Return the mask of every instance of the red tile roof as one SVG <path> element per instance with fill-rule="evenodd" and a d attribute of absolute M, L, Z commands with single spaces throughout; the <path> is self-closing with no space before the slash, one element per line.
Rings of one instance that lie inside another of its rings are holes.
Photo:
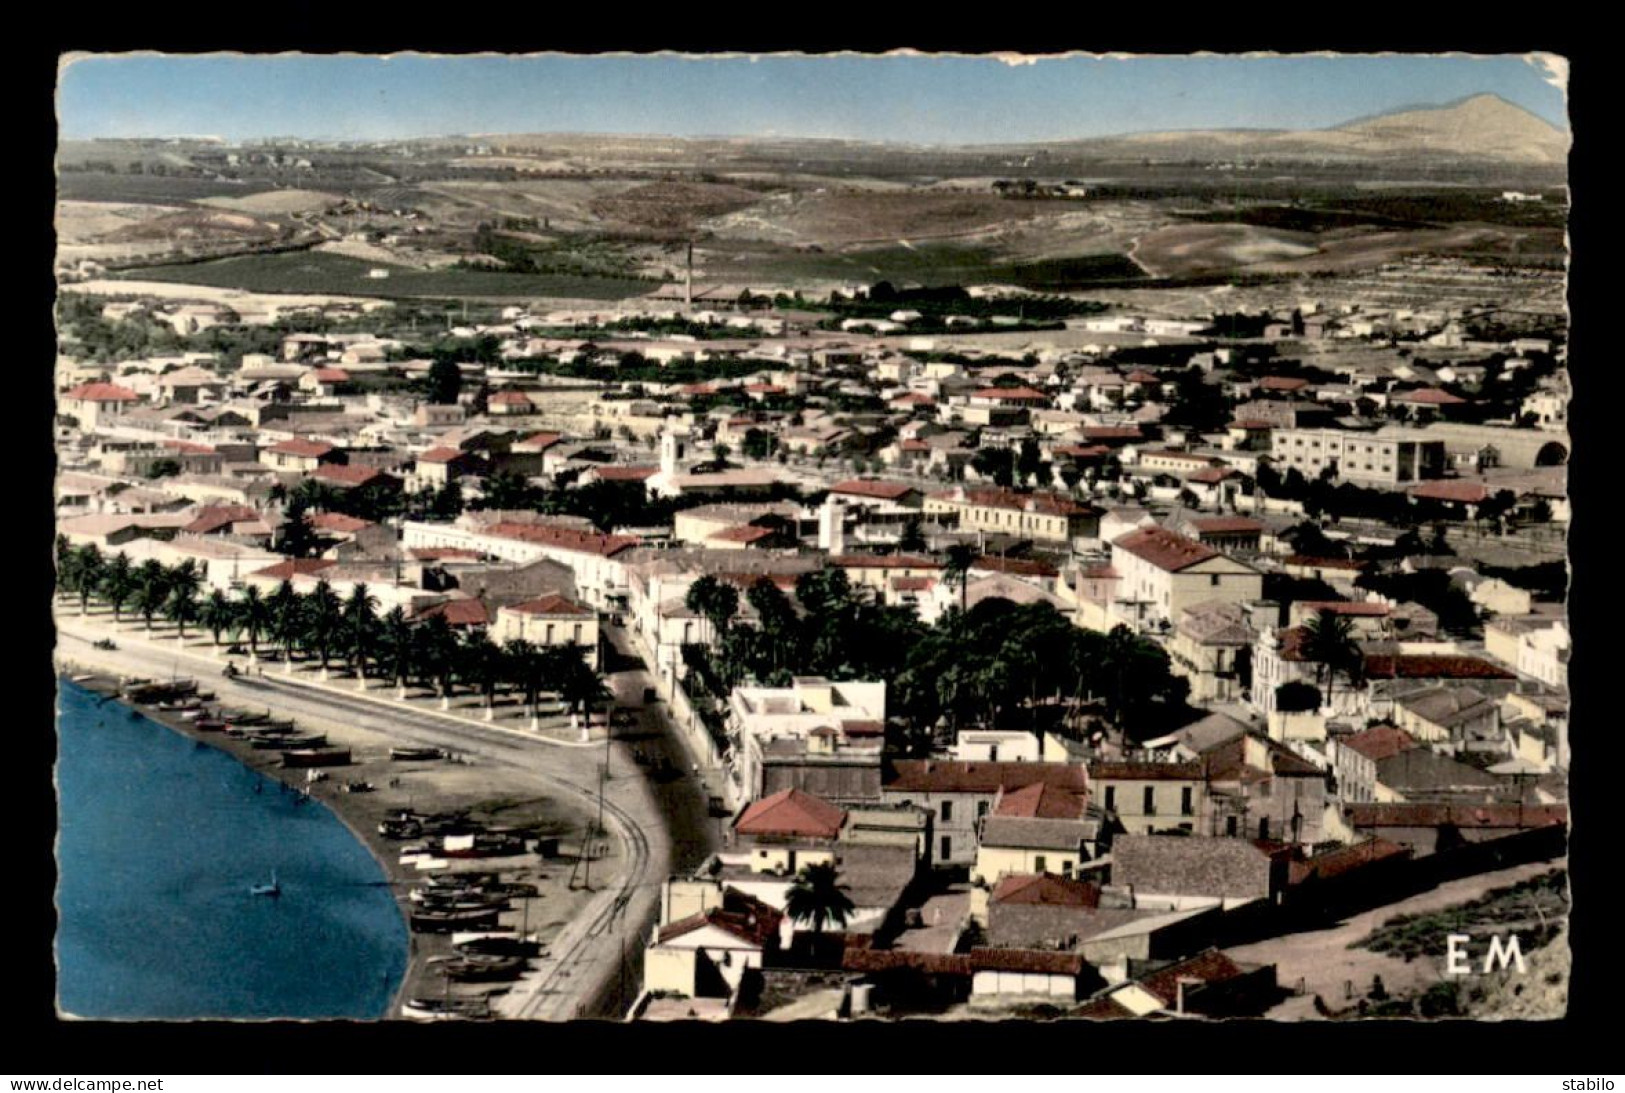
<path fill-rule="evenodd" d="M 792 836 L 825 839 L 836 839 L 848 815 L 845 810 L 821 798 L 795 788 L 789 788 L 754 802 L 748 806 L 735 825 L 736 832 L 751 835 Z"/>
<path fill-rule="evenodd" d="M 570 528 L 536 524 L 512 523 L 497 523 L 487 528 L 487 534 L 501 538 L 509 538 L 562 549 L 608 557 L 638 545 L 642 541 L 634 536 L 607 535 Z"/>
<path fill-rule="evenodd" d="M 1367 678 L 1447 679 L 1516 679 L 1515 674 L 1477 657 L 1462 655 L 1403 654 L 1399 655 L 1368 655 L 1365 659 L 1365 671 Z"/>
<path fill-rule="evenodd" d="M 466 455 L 461 449 L 449 446 L 437 446 L 417 456 L 417 463 L 445 464 Z"/>
<path fill-rule="evenodd" d="M 904 576 L 893 577 L 890 583 L 892 590 L 900 592 L 926 592 L 936 584 L 935 578 L 924 576 Z"/>
<path fill-rule="evenodd" d="M 1394 726 L 1378 725 L 1352 735 L 1343 741 L 1344 745 L 1373 761 L 1380 761 L 1420 746 L 1417 740 L 1407 732 Z"/>
<path fill-rule="evenodd" d="M 1160 970 L 1137 981 L 1138 986 L 1162 1000 L 1166 1009 L 1177 1005 L 1180 980 L 1195 979 L 1207 983 L 1220 982 L 1244 975 L 1242 968 L 1218 950 L 1211 950 Z"/>
<path fill-rule="evenodd" d="M 1203 778 L 1203 768 L 1200 762 L 1166 762 L 1098 761 L 1087 764 L 1091 779 L 1097 783 L 1108 780 L 1195 780 Z"/>
<path fill-rule="evenodd" d="M 1298 377 L 1274 376 L 1265 376 L 1259 380 L 1258 387 L 1265 390 L 1294 391 L 1309 386 L 1309 381 Z"/>
<path fill-rule="evenodd" d="M 547 616 L 564 616 L 581 617 L 595 615 L 594 611 L 566 597 L 556 594 L 549 594 L 511 606 L 508 610 L 528 615 Z"/>
<path fill-rule="evenodd" d="M 1069 457 L 1075 460 L 1086 460 L 1103 458 L 1110 452 L 1109 448 L 1103 445 L 1062 445 L 1052 448 L 1052 454 Z"/>
<path fill-rule="evenodd" d="M 1051 515 L 1088 515 L 1098 513 L 1097 509 L 1068 497 L 1050 492 L 1023 493 L 1002 487 L 984 487 L 980 488 L 964 488 L 963 503 L 986 507 L 1022 512 L 1028 511 Z M 932 495 L 936 500 L 959 503 L 957 491 L 944 491 Z"/>
<path fill-rule="evenodd" d="M 973 973 L 972 960 L 969 955 L 891 949 L 879 950 L 848 946 L 843 953 L 842 970 L 873 973 L 906 969 L 929 975 L 968 977 Z"/>
<path fill-rule="evenodd" d="M 464 626 L 488 626 L 492 620 L 488 609 L 483 601 L 476 598 L 446 600 L 420 610 L 414 617 L 419 620 L 425 620 L 437 616 L 443 616 L 448 624 L 455 627 Z"/>
<path fill-rule="evenodd" d="M 981 399 L 1005 401 L 1028 402 L 1048 402 L 1049 397 L 1043 393 L 1028 387 L 1020 387 L 1008 388 L 990 387 L 975 391 L 972 397 Z"/>
<path fill-rule="evenodd" d="M 1399 845 L 1380 838 L 1373 838 L 1357 845 L 1340 848 L 1302 860 L 1293 860 L 1289 866 L 1288 884 L 1296 885 L 1310 879 L 1326 880 L 1378 862 L 1398 857 L 1409 857 L 1413 851 Z"/>
<path fill-rule="evenodd" d="M 1482 482 L 1441 480 L 1423 483 L 1414 487 L 1409 491 L 1412 497 L 1430 500 L 1468 504 L 1480 504 L 1491 496 L 1490 491 Z"/>
<path fill-rule="evenodd" d="M 660 467 L 651 465 L 603 465 L 594 469 L 593 473 L 597 479 L 608 482 L 619 481 L 645 481 L 658 473 Z"/>
<path fill-rule="evenodd" d="M 335 451 L 335 445 L 306 438 L 295 438 L 275 444 L 269 450 L 274 453 L 297 456 L 319 458 Z"/>
<path fill-rule="evenodd" d="M 392 476 L 375 467 L 333 464 L 322 464 L 311 472 L 312 477 L 338 485 L 358 487 L 391 480 Z"/>
<path fill-rule="evenodd" d="M 1423 388 L 1415 390 L 1397 393 L 1391 396 L 1394 401 L 1427 405 L 1462 405 L 1469 401 L 1437 388 Z"/>
<path fill-rule="evenodd" d="M 1058 788 L 1038 781 L 1019 789 L 1003 791 L 999 795 L 992 812 L 995 816 L 1034 819 L 1081 819 L 1086 813 L 1086 797 L 1082 794 Z"/>
<path fill-rule="evenodd" d="M 892 405 L 930 406 L 936 404 L 936 400 L 930 396 L 917 392 L 909 392 L 897 396 L 891 400 Z"/>
<path fill-rule="evenodd" d="M 529 435 L 514 446 L 543 450 L 559 443 L 562 439 L 561 434 L 546 432 L 540 432 Z"/>
<path fill-rule="evenodd" d="M 989 900 L 994 903 L 1021 905 L 1064 906 L 1090 908 L 1099 907 L 1100 887 L 1095 883 L 1047 874 L 1007 874 L 995 884 Z"/>
<path fill-rule="evenodd" d="M 205 534 L 242 522 L 263 521 L 263 516 L 258 510 L 250 506 L 238 505 L 205 506 L 200 510 L 193 522 L 185 526 L 181 530 L 188 533 Z"/>
<path fill-rule="evenodd" d="M 1178 572 L 1221 555 L 1218 551 L 1165 528 L 1153 526 L 1135 530 L 1115 540 L 1114 545 L 1167 572 Z"/>
<path fill-rule="evenodd" d="M 489 397 L 488 404 L 493 405 L 531 405 L 531 399 L 523 392 L 511 390 L 504 390 Z"/>
<path fill-rule="evenodd" d="M 1087 965 L 1083 954 L 1048 950 L 1004 949 L 995 948 L 974 948 L 969 955 L 973 971 L 1001 971 L 1062 976 L 1080 976 Z"/>
<path fill-rule="evenodd" d="M 1323 611 L 1336 615 L 1354 617 L 1386 617 L 1393 611 L 1390 605 L 1372 602 L 1333 601 L 1300 601 L 1294 606 L 1316 613 Z"/>
<path fill-rule="evenodd" d="M 103 382 L 94 382 L 78 386 L 64 393 L 63 398 L 94 402 L 118 402 L 139 401 L 140 397 L 136 392 L 119 385 Z"/>
<path fill-rule="evenodd" d="M 1087 440 L 1138 440 L 1144 438 L 1141 429 L 1137 426 L 1085 426 L 1082 431 Z"/>
<path fill-rule="evenodd" d="M 351 378 L 349 373 L 341 369 L 335 368 L 319 368 L 314 370 L 313 376 L 317 381 L 325 383 L 340 383 L 349 382 Z"/>
<path fill-rule="evenodd" d="M 724 905 L 660 927 L 657 942 L 664 943 L 708 926 L 713 926 L 756 948 L 765 947 L 778 933 L 784 913 L 758 900 L 731 889 L 726 892 Z"/>
<path fill-rule="evenodd" d="M 918 492 L 917 487 L 901 483 L 864 479 L 841 481 L 830 488 L 831 493 L 894 501 L 903 497 L 912 492 Z"/>
<path fill-rule="evenodd" d="M 746 525 L 741 525 L 721 530 L 709 536 L 708 541 L 736 542 L 749 544 L 777 535 L 776 529 Z"/>
<path fill-rule="evenodd" d="M 937 792 L 992 793 L 1041 783 L 1080 794 L 1088 792 L 1087 774 L 1082 766 L 1062 763 L 945 761 L 935 760 L 901 760 L 894 763 L 884 789 L 895 792 Z"/>
<path fill-rule="evenodd" d="M 1144 369 L 1136 369 L 1128 374 L 1125 379 L 1128 383 L 1143 384 L 1153 384 L 1161 382 L 1160 378 L 1154 374 Z"/>
<path fill-rule="evenodd" d="M 253 573 L 252 576 L 285 580 L 300 576 L 320 573 L 339 564 L 335 559 L 289 559 Z"/>
<path fill-rule="evenodd" d="M 1238 516 L 1193 517 L 1186 522 L 1200 533 L 1218 534 L 1262 533 L 1263 523 L 1253 518 Z"/>
<path fill-rule="evenodd" d="M 1482 828 L 1502 828 L 1523 829 L 1566 824 L 1568 819 L 1567 806 L 1563 804 L 1543 805 L 1496 804 L 1456 805 L 1422 802 L 1386 802 L 1347 805 L 1346 810 L 1350 824 L 1357 829 L 1389 827 L 1435 827 L 1450 825 L 1463 829 Z"/>

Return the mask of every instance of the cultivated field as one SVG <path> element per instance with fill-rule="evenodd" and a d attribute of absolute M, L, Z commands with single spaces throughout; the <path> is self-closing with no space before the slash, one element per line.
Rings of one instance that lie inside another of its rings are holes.
<path fill-rule="evenodd" d="M 558 297 L 613 300 L 644 294 L 656 287 L 653 283 L 626 279 L 449 270 L 423 271 L 390 267 L 388 279 L 371 278 L 375 264 L 342 255 L 308 252 L 233 257 L 204 262 L 141 269 L 136 276 L 139 280 L 170 282 L 265 293 L 310 293 L 393 298 L 416 297 Z"/>

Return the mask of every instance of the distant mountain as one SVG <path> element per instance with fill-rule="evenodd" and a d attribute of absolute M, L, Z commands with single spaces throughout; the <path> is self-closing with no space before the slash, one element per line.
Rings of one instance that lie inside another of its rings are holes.
<path fill-rule="evenodd" d="M 1449 105 L 1415 108 L 1362 119 L 1330 129 L 1302 131 L 1256 130 L 1212 130 L 1145 133 L 1067 143 L 1071 147 L 1143 155 L 1154 152 L 1160 158 L 1195 158 L 1263 156 L 1279 159 L 1302 158 L 1333 159 L 1480 159 L 1514 163 L 1561 165 L 1566 159 L 1571 141 L 1567 133 L 1533 114 L 1493 94 L 1480 94 Z"/>

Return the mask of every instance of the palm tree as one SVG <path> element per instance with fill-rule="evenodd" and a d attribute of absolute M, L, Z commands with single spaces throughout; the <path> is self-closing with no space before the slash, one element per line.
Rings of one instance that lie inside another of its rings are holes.
<path fill-rule="evenodd" d="M 146 629 L 150 634 L 154 616 L 159 613 L 169 596 L 171 575 L 157 560 L 150 559 L 135 570 L 135 607 L 144 620 Z"/>
<path fill-rule="evenodd" d="M 358 582 L 344 603 L 342 614 L 351 664 L 359 684 L 365 686 L 367 660 L 376 642 L 377 622 L 376 611 L 379 600 L 368 591 L 365 582 Z"/>
<path fill-rule="evenodd" d="M 388 667 L 398 692 L 398 696 L 403 698 L 407 679 L 413 670 L 415 661 L 414 632 L 402 606 L 396 605 L 382 620 L 380 636 L 384 662 Z"/>
<path fill-rule="evenodd" d="M 532 719 L 537 718 L 537 707 L 544 676 L 543 672 L 544 662 L 537 647 L 532 643 L 522 638 L 509 641 L 503 646 L 502 653 L 503 659 L 502 674 L 507 681 L 520 689 Z"/>
<path fill-rule="evenodd" d="M 456 684 L 458 642 L 455 635 L 443 614 L 437 614 L 414 630 L 414 662 L 420 672 L 433 683 L 440 697 L 442 709 L 448 708 Z"/>
<path fill-rule="evenodd" d="M 257 660 L 257 642 L 261 633 L 268 629 L 272 618 L 270 606 L 263 597 L 257 585 L 250 585 L 244 589 L 241 600 L 236 606 L 240 628 L 247 634 L 251 660 Z"/>
<path fill-rule="evenodd" d="M 198 588 L 184 580 L 176 580 L 171 586 L 163 607 L 164 615 L 177 624 L 177 638 L 184 646 L 186 625 L 199 618 Z"/>
<path fill-rule="evenodd" d="M 123 553 L 118 553 L 109 561 L 101 582 L 101 593 L 113 607 L 115 615 L 115 623 L 122 622 L 122 609 L 135 595 L 139 586 L 139 581 L 128 556 Z"/>
<path fill-rule="evenodd" d="M 461 642 L 456 655 L 459 664 L 458 673 L 463 680 L 481 691 L 484 697 L 486 721 L 493 717 L 496 690 L 500 682 L 502 665 L 500 650 L 483 630 L 476 629 L 470 631 Z"/>
<path fill-rule="evenodd" d="M 611 695 L 599 675 L 586 661 L 584 648 L 572 641 L 564 645 L 553 647 L 551 652 L 560 696 L 573 712 L 580 713 Z"/>
<path fill-rule="evenodd" d="M 54 557 L 57 574 L 57 586 L 60 592 L 72 591 L 72 582 L 68 575 L 75 562 L 75 551 L 65 534 L 58 533 L 56 537 Z"/>
<path fill-rule="evenodd" d="M 89 601 L 99 588 L 106 568 L 106 563 L 95 544 L 88 544 L 68 554 L 66 574 L 69 580 L 65 587 L 78 594 L 80 602 L 80 615 L 88 614 Z"/>
<path fill-rule="evenodd" d="M 343 623 L 343 608 L 340 599 L 326 580 L 321 579 L 303 604 L 303 624 L 299 630 L 317 654 L 323 679 L 327 678 L 331 656 L 339 640 Z"/>
<path fill-rule="evenodd" d="M 286 671 L 292 672 L 293 646 L 300 636 L 304 614 L 302 595 L 296 591 L 290 579 L 284 579 L 266 602 L 269 618 L 269 633 L 282 647 Z"/>
<path fill-rule="evenodd" d="M 951 586 L 955 584 L 959 585 L 962 612 L 967 611 L 968 581 L 970 569 L 977 559 L 979 553 L 968 544 L 956 544 L 949 547 L 946 553 L 946 562 L 944 568 L 944 578 Z"/>
<path fill-rule="evenodd" d="M 1352 622 L 1349 617 L 1323 609 L 1303 625 L 1304 635 L 1300 651 L 1305 658 L 1317 664 L 1317 675 L 1325 681 L 1324 706 L 1331 706 L 1331 691 L 1337 673 L 1341 672 L 1352 682 L 1357 681 L 1362 657 L 1360 649 L 1353 636 Z"/>
<path fill-rule="evenodd" d="M 221 589 L 214 589 L 202 603 L 199 612 L 199 620 L 212 634 L 214 646 L 219 647 L 222 633 L 236 624 L 239 614 L 235 606 Z"/>
<path fill-rule="evenodd" d="M 804 867 L 788 890 L 785 910 L 795 922 L 811 922 L 815 935 L 821 935 L 827 922 L 843 928 L 856 908 L 851 899 L 840 887 L 835 866 L 829 863 L 818 863 Z"/>

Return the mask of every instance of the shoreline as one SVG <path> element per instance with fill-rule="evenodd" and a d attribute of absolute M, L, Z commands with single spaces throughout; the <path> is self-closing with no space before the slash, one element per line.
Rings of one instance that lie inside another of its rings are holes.
<path fill-rule="evenodd" d="M 413 997 L 485 998 L 492 1017 L 497 1016 L 494 999 L 505 990 L 520 992 L 525 979 L 497 984 L 453 984 L 433 973 L 432 959 L 452 954 L 450 935 L 412 931 L 407 893 L 431 875 L 399 860 L 408 841 L 386 840 L 378 831 L 378 821 L 405 808 L 431 813 L 464 811 L 484 823 L 527 826 L 561 842 L 557 855 L 544 859 L 534 853 L 492 858 L 448 859 L 443 872 L 501 873 L 504 880 L 535 884 L 538 895 L 514 898 L 498 920 L 511 932 L 526 932 L 541 941 L 545 955 L 550 940 L 580 914 L 593 892 L 574 889 L 572 871 L 590 815 L 584 808 L 519 770 L 475 759 L 410 762 L 390 760 L 388 733 L 342 720 L 343 712 L 309 713 L 300 707 L 321 704 L 320 692 L 295 697 L 278 692 L 245 698 L 223 695 L 206 706 L 269 712 L 277 718 L 294 718 L 299 731 L 327 732 L 330 745 L 351 749 L 352 763 L 322 770 L 327 778 L 309 784 L 306 769 L 281 767 L 281 751 L 257 748 L 218 732 L 200 730 L 175 712 L 113 699 L 179 735 L 226 753 L 242 766 L 325 805 L 378 863 L 407 931 L 407 960 L 386 1012 L 376 1020 L 403 1020 L 402 1006 Z M 116 691 L 128 672 L 151 673 L 151 668 L 111 653 L 61 649 L 60 629 L 55 669 L 62 680 L 85 673 L 95 678 L 74 682 L 101 695 Z M 626 865 L 626 847 L 611 833 L 608 853 L 590 864 L 617 877 Z M 93 616 L 88 622 L 118 640 L 151 637 L 122 631 Z M 201 649 L 186 649 L 183 654 L 219 663 L 226 660 Z M 187 666 L 201 690 L 213 690 L 207 675 Z M 344 792 L 350 782 L 370 782 L 370 792 Z M 154 655 L 170 657 L 172 652 L 155 647 Z M 380 704 L 379 715 L 386 719 L 390 711 Z M 538 974 L 533 963 L 524 978 Z"/>
<path fill-rule="evenodd" d="M 118 678 L 99 673 L 87 673 L 90 679 L 76 679 L 65 668 L 58 673 L 59 684 L 66 682 L 100 696 L 181 737 L 203 745 L 228 756 L 246 770 L 268 778 L 300 794 L 306 793 L 290 776 L 293 772 L 276 764 L 261 765 L 248 762 L 255 750 L 221 746 L 231 738 L 187 728 L 189 724 L 167 711 L 134 703 L 122 697 Z M 397 865 L 393 868 L 382 852 L 377 840 L 369 837 L 346 812 L 314 794 L 308 794 L 308 800 L 328 810 L 375 862 L 385 883 L 392 891 L 392 905 L 407 936 L 406 956 L 399 980 L 383 1013 L 376 1018 L 353 1018 L 357 1020 L 389 1020 L 398 1017 L 407 985 L 411 982 L 416 959 L 409 920 L 394 889 L 408 879 Z M 273 751 L 259 754 L 280 754 Z"/>

